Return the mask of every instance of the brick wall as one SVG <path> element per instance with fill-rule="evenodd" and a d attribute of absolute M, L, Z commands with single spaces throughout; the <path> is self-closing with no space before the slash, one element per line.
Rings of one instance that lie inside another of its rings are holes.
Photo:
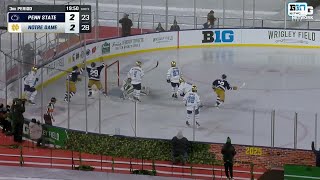
<path fill-rule="evenodd" d="M 255 165 L 255 167 L 262 168 L 282 168 L 286 164 L 309 165 L 315 166 L 315 156 L 313 152 L 308 150 L 298 150 L 278 148 L 261 147 L 257 147 L 241 145 L 234 145 L 237 153 L 235 160 L 236 161 L 235 165 L 243 165 L 243 163 L 253 162 Z M 221 149 L 224 144 L 211 144 L 211 151 L 215 153 L 218 160 L 222 160 Z"/>

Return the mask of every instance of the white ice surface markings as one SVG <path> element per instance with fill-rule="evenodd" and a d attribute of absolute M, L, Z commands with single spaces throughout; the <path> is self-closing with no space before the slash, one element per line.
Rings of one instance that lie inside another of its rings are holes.
<path fill-rule="evenodd" d="M 298 112 L 298 147 L 308 149 L 315 136 L 314 117 L 320 104 L 320 84 L 316 82 L 320 74 L 320 63 L 314 59 L 318 54 L 316 50 L 308 49 L 250 48 L 219 48 L 197 49 L 186 49 L 139 54 L 128 57 L 119 58 L 121 71 L 120 81 L 122 81 L 129 66 L 133 65 L 135 60 L 142 59 L 150 60 L 152 62 L 145 62 L 145 67 L 149 67 L 158 60 L 160 64 L 152 73 L 146 74 L 143 84 L 151 88 L 151 95 L 142 97 L 142 102 L 137 104 L 137 136 L 171 139 L 181 128 L 188 139 L 192 139 L 192 128 L 185 127 L 185 108 L 180 96 L 178 100 L 172 100 L 170 84 L 166 82 L 166 72 L 170 65 L 170 61 L 175 60 L 182 69 L 183 76 L 188 80 L 197 85 L 201 100 L 205 106 L 200 112 L 201 128 L 196 131 L 196 141 L 225 142 L 226 137 L 230 136 L 235 144 L 252 144 L 252 133 L 255 137 L 255 145 L 269 146 L 271 141 L 271 110 L 276 109 L 275 124 L 275 145 L 279 147 L 293 147 L 293 132 L 294 112 Z M 105 98 L 101 95 L 101 133 L 114 134 L 116 129 L 120 129 L 120 134 L 134 136 L 135 113 L 134 104 L 130 101 L 123 101 L 116 97 Z M 85 85 L 83 81 L 76 85 L 80 95 L 76 95 L 70 105 L 70 129 L 85 130 L 86 120 L 84 91 Z M 223 73 L 227 74 L 229 82 L 233 85 L 241 86 L 242 82 L 246 82 L 246 86 L 238 91 L 227 91 L 226 96 L 226 102 L 220 110 L 211 107 L 215 102 L 216 97 L 211 88 L 211 84 L 214 79 L 220 77 Z M 99 132 L 99 102 L 96 94 L 95 99 L 88 99 L 88 132 Z M 65 82 L 64 77 L 48 87 L 44 90 L 44 105 L 53 95 L 61 101 L 65 90 Z M 67 127 L 67 105 L 63 103 L 58 103 L 60 111 L 56 116 L 56 125 Z M 33 116 L 40 117 L 39 111 L 40 107 L 31 106 L 26 116 Z M 255 109 L 255 127 L 253 128 L 253 109 Z M 219 55 L 228 51 L 228 56 Z M 298 55 L 302 52 L 309 56 Z"/>

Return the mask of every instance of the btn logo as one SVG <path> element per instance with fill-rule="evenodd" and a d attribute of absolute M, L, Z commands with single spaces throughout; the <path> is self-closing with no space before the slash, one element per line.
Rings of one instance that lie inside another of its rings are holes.
<path fill-rule="evenodd" d="M 203 37 L 202 43 L 230 43 L 234 41 L 234 31 L 230 30 L 218 30 L 214 31 L 202 31 Z"/>

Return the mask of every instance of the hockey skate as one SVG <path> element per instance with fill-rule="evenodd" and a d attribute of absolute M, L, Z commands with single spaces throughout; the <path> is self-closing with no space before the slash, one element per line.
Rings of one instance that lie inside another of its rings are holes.
<path fill-rule="evenodd" d="M 133 100 L 136 101 L 141 102 L 140 99 L 134 96 L 133 95 Z"/>
<path fill-rule="evenodd" d="M 190 123 L 187 121 L 186 120 L 186 125 L 190 127 Z"/>
<path fill-rule="evenodd" d="M 177 100 L 178 97 L 176 92 L 174 95 L 174 99 L 175 97 Z"/>
<path fill-rule="evenodd" d="M 200 125 L 197 121 L 196 124 L 197 128 L 201 127 L 200 126 Z"/>
<path fill-rule="evenodd" d="M 89 92 L 88 97 L 92 97 L 92 92 Z"/>
<path fill-rule="evenodd" d="M 28 99 L 28 103 L 32 105 L 36 105 L 35 104 L 33 101 L 29 100 Z"/>

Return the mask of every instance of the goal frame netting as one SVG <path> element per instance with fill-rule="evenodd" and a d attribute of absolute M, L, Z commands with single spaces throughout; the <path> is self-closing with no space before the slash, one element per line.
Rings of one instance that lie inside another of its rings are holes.
<path fill-rule="evenodd" d="M 119 60 L 117 60 L 115 61 L 110 64 L 105 66 L 105 78 L 104 82 L 105 86 L 104 89 L 105 87 L 105 92 L 107 95 L 109 91 L 113 86 L 111 85 L 110 87 L 110 83 L 112 84 L 112 83 L 116 84 L 114 85 L 118 87 L 120 86 L 120 65 Z M 115 76 L 117 77 L 115 81 L 115 82 L 108 82 L 108 78 L 111 76 Z M 109 74 L 113 72 L 109 72 L 110 68 L 116 68 L 116 74 Z"/>

